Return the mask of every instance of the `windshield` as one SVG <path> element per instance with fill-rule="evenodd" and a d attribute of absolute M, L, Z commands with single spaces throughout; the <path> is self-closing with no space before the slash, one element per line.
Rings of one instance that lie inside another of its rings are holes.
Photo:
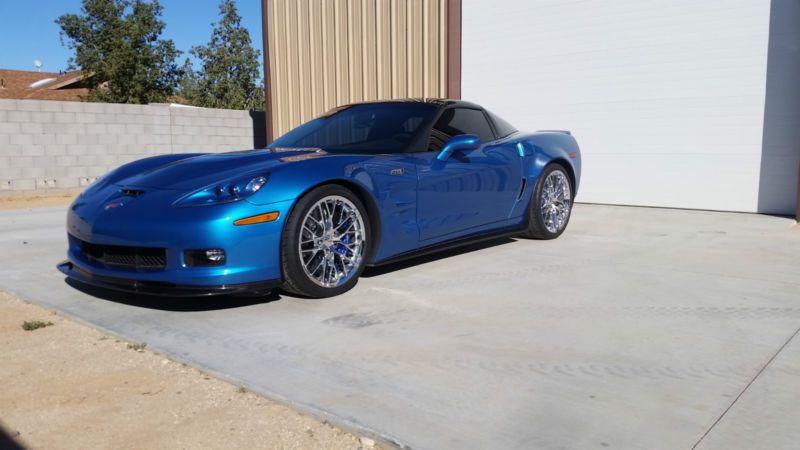
<path fill-rule="evenodd" d="M 421 102 L 388 102 L 386 103 L 358 104 L 337 108 L 290 131 L 273 142 L 269 147 L 281 148 L 292 147 L 317 147 L 329 152 L 381 154 L 379 153 L 399 153 L 411 151 L 410 147 L 427 128 L 437 111 L 437 106 Z"/>

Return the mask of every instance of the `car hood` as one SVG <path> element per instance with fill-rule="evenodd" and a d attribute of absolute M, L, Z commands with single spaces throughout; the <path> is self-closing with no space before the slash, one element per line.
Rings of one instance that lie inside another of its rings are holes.
<path fill-rule="evenodd" d="M 112 183 L 122 187 L 173 190 L 186 190 L 199 189 L 234 177 L 265 174 L 276 167 L 282 165 L 296 163 L 300 161 L 327 156 L 323 150 L 313 148 L 303 149 L 266 149 L 214 154 L 203 154 L 165 163 L 113 180 Z"/>

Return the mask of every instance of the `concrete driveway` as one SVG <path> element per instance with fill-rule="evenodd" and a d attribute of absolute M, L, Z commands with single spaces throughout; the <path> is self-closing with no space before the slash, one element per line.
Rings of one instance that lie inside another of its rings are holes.
<path fill-rule="evenodd" d="M 556 241 L 503 240 L 461 251 L 369 272 L 351 293 L 328 300 L 306 300 L 277 295 L 262 303 L 237 299 L 186 301 L 102 295 L 100 299 L 69 287 L 54 267 L 65 255 L 64 208 L 0 212 L 0 288 L 154 349 L 309 412 L 405 446 L 422 449 L 479 448 L 797 448 L 800 435 L 800 269 L 800 229 L 789 219 L 755 215 L 584 205 L 577 205 L 568 231 Z"/>

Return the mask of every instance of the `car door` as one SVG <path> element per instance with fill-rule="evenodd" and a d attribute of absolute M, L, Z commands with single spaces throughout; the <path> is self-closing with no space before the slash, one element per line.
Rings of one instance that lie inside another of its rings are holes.
<path fill-rule="evenodd" d="M 521 183 L 521 167 L 518 153 L 512 145 L 496 143 L 494 133 L 483 110 L 464 107 L 451 107 L 444 110 L 432 129 L 428 151 L 416 154 L 418 180 L 417 217 L 421 242 L 445 236 L 451 238 L 479 231 L 481 227 L 507 219 L 516 199 Z M 450 137 L 463 134 L 475 134 L 482 141 L 478 148 L 466 151 L 457 151 L 445 161 L 438 160 L 436 156 Z"/>

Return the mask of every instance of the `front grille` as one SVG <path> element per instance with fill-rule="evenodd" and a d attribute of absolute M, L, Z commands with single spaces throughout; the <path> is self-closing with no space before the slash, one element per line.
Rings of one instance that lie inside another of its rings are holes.
<path fill-rule="evenodd" d="M 90 261 L 107 266 L 133 268 L 133 269 L 154 270 L 166 268 L 166 252 L 164 248 L 120 246 L 103 245 L 80 241 L 81 250 L 86 258 Z"/>

